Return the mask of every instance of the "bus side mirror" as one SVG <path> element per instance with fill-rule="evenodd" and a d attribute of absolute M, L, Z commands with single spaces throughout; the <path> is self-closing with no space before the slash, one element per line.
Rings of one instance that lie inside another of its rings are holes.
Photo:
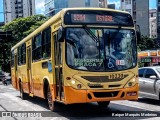
<path fill-rule="evenodd" d="M 141 36 L 140 27 L 139 25 L 136 25 L 136 29 L 137 41 L 140 40 L 141 40 Z"/>
<path fill-rule="evenodd" d="M 58 30 L 57 39 L 58 42 L 64 42 L 64 41 L 63 28 L 61 26 Z"/>

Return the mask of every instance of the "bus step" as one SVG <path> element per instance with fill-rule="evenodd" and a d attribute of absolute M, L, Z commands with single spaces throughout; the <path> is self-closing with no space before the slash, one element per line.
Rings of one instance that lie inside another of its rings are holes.
<path fill-rule="evenodd" d="M 31 93 L 29 93 L 29 96 L 33 97 L 34 95 Z"/>
<path fill-rule="evenodd" d="M 60 100 L 56 99 L 55 101 L 60 103 L 64 103 L 64 100 Z"/>

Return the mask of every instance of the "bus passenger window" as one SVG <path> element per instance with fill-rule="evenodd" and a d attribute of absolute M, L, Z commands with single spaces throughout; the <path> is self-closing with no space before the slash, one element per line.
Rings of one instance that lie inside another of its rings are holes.
<path fill-rule="evenodd" d="M 25 43 L 23 44 L 19 47 L 18 48 L 18 64 L 19 66 L 25 64 L 26 62 L 26 44 Z"/>
<path fill-rule="evenodd" d="M 39 34 L 34 38 L 33 42 L 32 51 L 32 56 L 33 60 L 40 60 L 42 56 L 42 43 L 41 34 Z"/>
<path fill-rule="evenodd" d="M 46 29 L 44 32 L 43 30 L 42 37 L 42 58 L 45 59 L 50 57 L 51 51 L 51 28 Z"/>
<path fill-rule="evenodd" d="M 23 44 L 21 48 L 21 63 L 24 64 L 26 63 L 26 44 Z"/>
<path fill-rule="evenodd" d="M 21 47 L 22 46 L 18 47 L 18 65 L 21 65 Z"/>
<path fill-rule="evenodd" d="M 14 67 L 14 51 L 12 51 L 11 54 L 11 67 Z"/>

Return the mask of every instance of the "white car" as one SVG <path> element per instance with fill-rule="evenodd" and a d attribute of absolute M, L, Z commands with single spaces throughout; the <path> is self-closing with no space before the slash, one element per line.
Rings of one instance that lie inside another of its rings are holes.
<path fill-rule="evenodd" d="M 160 66 L 151 66 L 149 67 L 145 67 L 139 68 L 139 95 L 142 97 L 146 98 L 157 99 L 159 100 L 160 98 Z"/>

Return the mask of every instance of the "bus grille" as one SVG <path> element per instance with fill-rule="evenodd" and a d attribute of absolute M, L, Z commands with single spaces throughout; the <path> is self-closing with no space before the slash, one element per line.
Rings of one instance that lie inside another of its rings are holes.
<path fill-rule="evenodd" d="M 115 92 L 93 92 L 94 96 L 98 98 L 105 97 L 116 97 L 118 95 L 118 91 L 113 91 Z"/>
<path fill-rule="evenodd" d="M 80 76 L 84 79 L 85 79 L 90 82 L 114 82 L 123 80 L 124 78 L 110 79 L 109 80 L 108 76 Z M 126 77 L 129 75 L 125 76 Z"/>

